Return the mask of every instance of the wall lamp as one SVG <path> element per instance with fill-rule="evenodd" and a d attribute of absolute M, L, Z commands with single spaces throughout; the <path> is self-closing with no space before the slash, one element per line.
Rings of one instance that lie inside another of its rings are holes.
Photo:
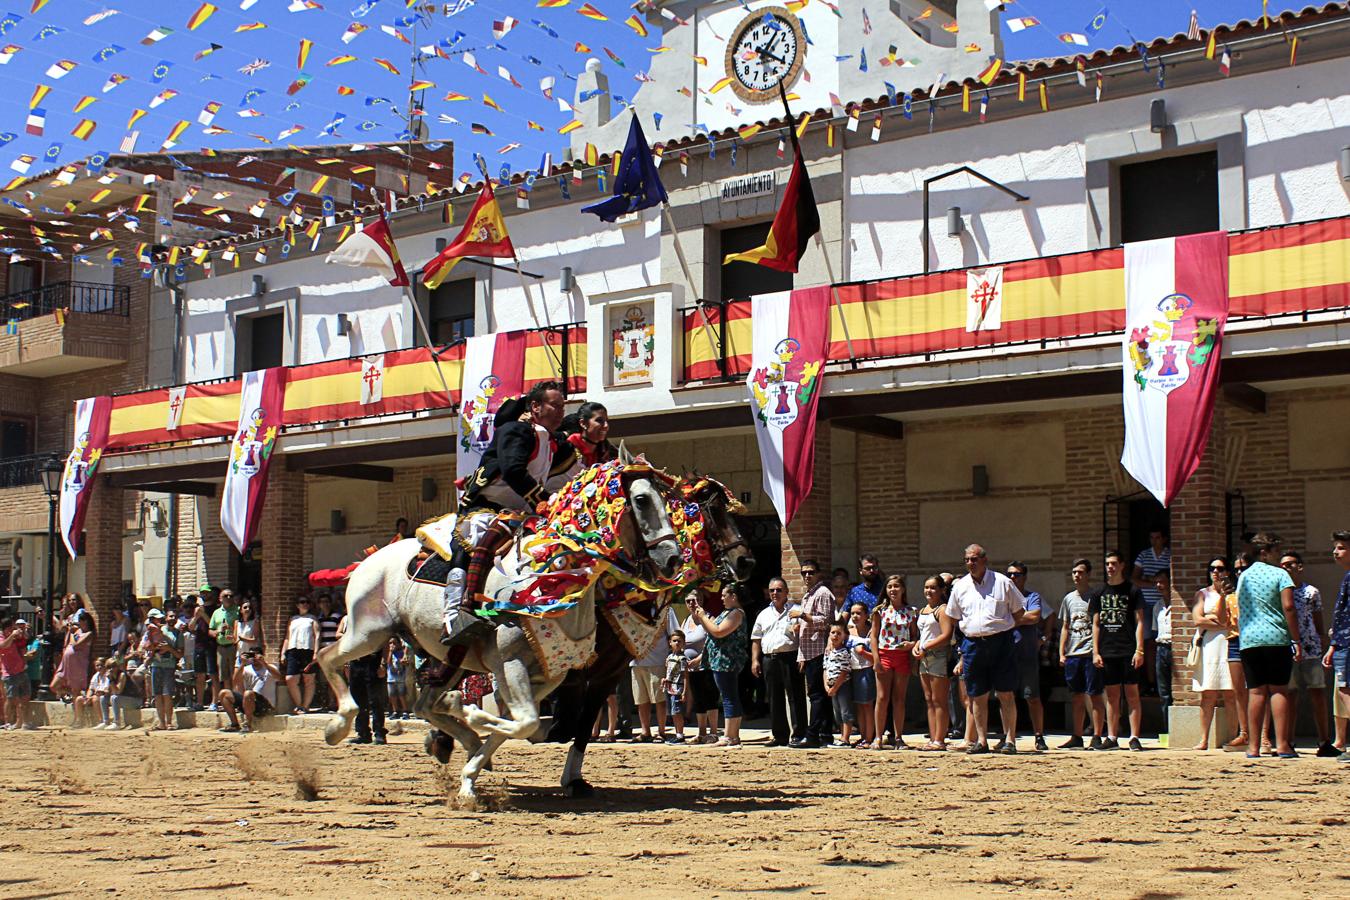
<path fill-rule="evenodd" d="M 1150 129 L 1152 133 L 1159 134 L 1165 131 L 1168 125 L 1168 118 L 1164 99 L 1160 98 L 1154 98 L 1150 104 Z"/>
<path fill-rule="evenodd" d="M 252 296 L 257 297 L 262 297 L 266 292 L 266 283 L 264 277 L 259 274 L 252 275 Z"/>
<path fill-rule="evenodd" d="M 1025 202 L 1030 198 L 966 166 L 956 168 L 925 179 L 923 183 L 923 223 L 922 230 L 923 252 L 923 274 L 929 274 L 931 261 L 930 234 L 930 186 L 934 183 L 959 174 L 967 174 L 1007 194 L 1020 202 Z M 952 236 L 958 236 L 964 227 L 960 219 L 960 207 L 953 207 L 948 210 L 948 233 Z M 953 211 L 957 222 L 953 232 Z"/>

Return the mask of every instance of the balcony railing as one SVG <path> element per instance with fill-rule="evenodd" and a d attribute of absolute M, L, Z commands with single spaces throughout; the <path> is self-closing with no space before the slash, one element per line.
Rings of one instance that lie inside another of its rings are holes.
<path fill-rule="evenodd" d="M 81 313 L 107 314 L 125 316 L 129 315 L 130 287 L 123 285 L 114 285 L 74 281 L 50 283 L 39 287 L 4 295 L 0 312 L 0 319 L 23 321 L 54 313 L 58 310 Z"/>
<path fill-rule="evenodd" d="M 48 460 L 52 458 L 52 454 L 42 453 L 11 457 L 0 459 L 0 488 L 22 487 L 41 483 L 41 470 Z"/>

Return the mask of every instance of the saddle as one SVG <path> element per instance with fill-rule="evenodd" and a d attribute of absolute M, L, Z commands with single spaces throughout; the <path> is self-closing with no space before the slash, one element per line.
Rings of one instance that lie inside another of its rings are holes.
<path fill-rule="evenodd" d="M 478 542 L 469 551 L 466 572 L 465 597 L 474 597 L 481 593 L 494 560 L 503 555 L 508 550 L 522 516 L 515 512 L 502 512 L 495 517 Z M 408 577 L 415 582 L 445 588 L 449 575 L 454 566 L 453 562 L 443 557 L 437 549 L 423 541 L 421 549 L 409 563 L 407 570 Z"/>

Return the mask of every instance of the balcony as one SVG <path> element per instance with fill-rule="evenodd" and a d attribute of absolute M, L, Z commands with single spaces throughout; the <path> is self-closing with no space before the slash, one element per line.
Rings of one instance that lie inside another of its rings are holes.
<path fill-rule="evenodd" d="M 125 362 L 130 334 L 128 320 L 131 291 L 128 286 L 66 281 L 9 294 L 0 299 L 0 321 L 4 321 L 4 332 L 0 337 L 0 372 L 34 378 L 52 377 Z"/>
<path fill-rule="evenodd" d="M 0 459 L 0 489 L 37 485 L 41 484 L 40 471 L 53 455 L 49 453 L 43 453 L 11 457 Z"/>

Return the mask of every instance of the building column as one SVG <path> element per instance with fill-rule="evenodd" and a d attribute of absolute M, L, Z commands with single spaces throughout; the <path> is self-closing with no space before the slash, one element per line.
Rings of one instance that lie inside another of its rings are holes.
<path fill-rule="evenodd" d="M 1225 547 L 1227 473 L 1225 464 L 1226 438 L 1224 403 L 1220 399 L 1216 405 L 1208 443 L 1200 465 L 1174 502 L 1170 510 L 1171 577 L 1174 590 L 1182 597 L 1182 604 L 1173 607 L 1173 704 L 1169 726 L 1169 748 L 1189 748 L 1200 741 L 1199 694 L 1191 689 L 1192 671 L 1186 664 L 1186 657 L 1196 629 L 1189 613 L 1189 604 L 1195 590 L 1209 581 L 1208 564 L 1216 555 L 1222 555 Z M 1225 733 L 1221 724 L 1227 717 L 1222 709 L 1215 716 L 1214 730 L 1221 738 Z M 1226 707 L 1230 700 L 1226 695 L 1221 701 Z M 1212 735 L 1211 746 L 1216 746 Z"/>
<path fill-rule="evenodd" d="M 100 635 L 97 648 L 105 648 L 114 608 L 123 607 L 123 562 L 124 492 L 109 485 L 105 479 L 95 485 L 90 495 L 84 522 L 85 546 L 85 590 L 97 621 Z"/>
<path fill-rule="evenodd" d="M 299 594 L 308 592 L 307 573 L 304 568 L 307 509 L 305 475 L 301 472 L 287 470 L 283 459 L 277 459 L 270 465 L 268 490 L 258 532 L 263 560 L 261 598 L 265 637 L 270 659 L 275 659 L 285 636 L 287 622 L 293 613 L 294 601 Z"/>
<path fill-rule="evenodd" d="M 790 595 L 797 598 L 804 594 L 805 586 L 800 575 L 800 562 L 809 558 L 817 560 L 827 575 L 832 567 L 831 446 L 832 432 L 829 420 L 817 420 L 815 442 L 814 479 L 812 488 L 799 507 L 790 525 L 784 529 L 781 547 L 781 570 L 789 588 Z"/>

